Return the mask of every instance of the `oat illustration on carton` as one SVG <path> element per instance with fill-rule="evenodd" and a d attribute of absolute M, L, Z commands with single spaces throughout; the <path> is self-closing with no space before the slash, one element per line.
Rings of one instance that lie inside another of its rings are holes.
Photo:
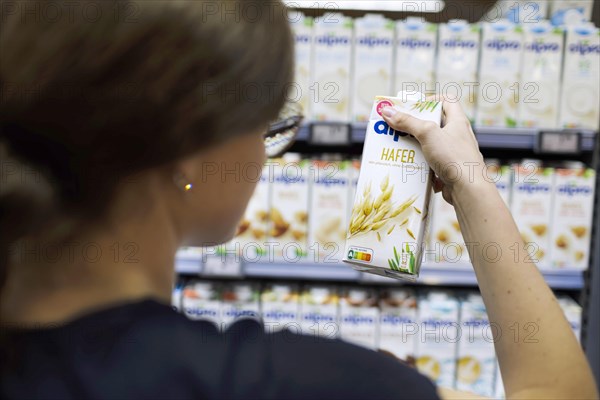
<path fill-rule="evenodd" d="M 401 92 L 398 97 L 376 97 L 367 129 L 358 184 L 348 228 L 344 261 L 350 263 L 355 269 L 398 279 L 415 280 L 418 275 L 423 253 L 423 246 L 429 213 L 429 204 L 432 191 L 430 169 L 416 139 L 405 133 L 397 131 L 388 126 L 381 116 L 381 112 L 384 107 L 391 106 L 420 119 L 440 123 L 442 110 L 441 103 L 434 101 L 425 101 L 423 94 L 409 95 Z"/>

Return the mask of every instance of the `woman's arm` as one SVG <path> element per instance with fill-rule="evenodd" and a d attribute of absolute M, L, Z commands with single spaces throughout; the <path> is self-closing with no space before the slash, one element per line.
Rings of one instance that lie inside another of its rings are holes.
<path fill-rule="evenodd" d="M 395 129 L 413 134 L 420 143 L 427 159 L 439 178 L 435 189 L 441 190 L 445 199 L 454 205 L 465 242 L 476 244 L 468 246 L 469 252 L 491 323 L 495 328 L 495 346 L 507 397 L 536 399 L 545 398 L 599 398 L 589 365 L 556 299 L 533 262 L 528 262 L 523 242 L 511 214 L 501 198 L 494 184 L 485 179 L 485 164 L 467 118 L 458 104 L 444 101 L 445 127 L 441 128 L 389 108 L 384 111 L 386 122 Z M 460 166 L 461 176 L 457 177 L 456 168 L 444 168 L 452 163 Z M 515 259 L 516 246 L 521 256 Z M 496 256 L 495 248 L 500 250 Z"/>

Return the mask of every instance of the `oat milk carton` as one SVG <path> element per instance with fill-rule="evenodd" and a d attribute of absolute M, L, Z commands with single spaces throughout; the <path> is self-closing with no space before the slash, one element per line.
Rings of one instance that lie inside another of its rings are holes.
<path fill-rule="evenodd" d="M 221 308 L 219 288 L 215 283 L 198 281 L 188 283 L 184 288 L 181 302 L 183 313 L 189 318 L 195 320 L 206 320 L 211 322 L 220 327 L 221 319 Z"/>
<path fill-rule="evenodd" d="M 311 195 L 310 214 L 309 247 L 319 262 L 332 263 L 338 263 L 343 259 L 346 232 L 349 202 L 348 192 L 350 183 L 350 163 L 346 161 L 312 161 L 311 173 L 313 173 Z"/>
<path fill-rule="evenodd" d="M 560 305 L 565 315 L 565 317 L 569 323 L 576 338 L 579 342 L 581 339 L 581 327 L 582 307 L 569 297 L 563 296 L 558 298 L 559 305 Z"/>
<path fill-rule="evenodd" d="M 569 128 L 582 128 L 599 130 L 600 110 L 598 106 L 600 99 L 600 30 L 590 23 L 569 27 L 567 32 L 565 50 L 565 59 L 560 110 L 560 127 Z"/>
<path fill-rule="evenodd" d="M 437 92 L 454 101 L 459 101 L 464 111 L 471 121 L 475 121 L 475 109 L 478 79 L 478 66 L 480 43 L 480 26 L 476 24 L 470 24 L 463 20 L 452 20 L 448 23 L 439 25 L 439 35 L 436 77 L 439 88 Z"/>
<path fill-rule="evenodd" d="M 421 95 L 409 96 L 401 92 L 398 97 L 376 97 L 366 134 L 359 180 L 347 234 L 345 260 L 358 270 L 396 278 L 417 279 L 423 254 L 425 233 L 428 221 L 430 197 L 432 193 L 430 169 L 416 139 L 405 133 L 393 130 L 381 117 L 383 107 L 394 107 L 417 118 L 441 124 L 441 103 L 432 101 L 425 101 Z"/>
<path fill-rule="evenodd" d="M 267 333 L 275 332 L 287 329 L 295 333 L 301 333 L 300 326 L 298 322 L 299 312 L 299 298 L 298 289 L 295 285 L 281 284 L 271 284 L 264 289 L 261 295 L 261 313 Z"/>
<path fill-rule="evenodd" d="M 271 199 L 269 239 L 273 246 L 276 257 L 280 257 L 289 262 L 297 262 L 306 257 L 307 253 L 307 239 L 309 215 L 308 211 L 309 203 L 309 160 L 303 160 L 298 156 L 290 154 L 285 158 L 271 161 L 273 169 L 273 179 L 271 193 Z"/>
<path fill-rule="evenodd" d="M 594 169 L 580 168 L 575 169 L 557 168 L 555 174 L 554 200 L 552 212 L 551 257 L 553 267 L 584 270 L 588 268 L 589 260 L 591 235 L 594 212 L 594 196 L 596 175 Z"/>
<path fill-rule="evenodd" d="M 433 195 L 432 206 L 433 210 L 432 217 L 432 225 L 430 235 L 430 250 L 434 253 L 436 262 L 450 263 L 456 266 L 464 263 L 468 263 L 469 257 L 466 245 L 463 238 L 454 207 L 444 200 L 441 193 Z"/>
<path fill-rule="evenodd" d="M 519 86 L 518 101 L 519 105 L 518 116 L 519 120 L 518 126 L 525 127 L 557 128 L 558 121 L 559 94 L 563 52 L 563 29 L 550 26 L 549 22 L 544 20 L 537 23 L 523 24 L 524 34 L 524 46 L 523 61 L 521 73 L 522 85 Z"/>
<path fill-rule="evenodd" d="M 312 67 L 313 43 L 313 19 L 299 12 L 292 12 L 289 17 L 295 40 L 295 68 L 294 87 L 288 95 L 303 107 L 304 117 L 308 120 L 312 120 L 311 111 L 310 74 Z"/>
<path fill-rule="evenodd" d="M 525 24 L 528 23 L 536 22 L 547 17 L 548 13 L 548 5 L 549 1 L 545 0 L 538 1 L 524 0 L 500 0 L 491 8 L 485 16 L 483 20 L 490 22 L 495 22 L 502 19 L 506 19 L 516 24 L 521 23 Z"/>
<path fill-rule="evenodd" d="M 534 162 L 524 162 L 513 167 L 513 178 L 511 211 L 525 244 L 525 249 L 515 249 L 516 258 L 536 263 L 541 268 L 547 268 L 550 264 L 550 242 L 552 203 L 552 196 L 554 180 L 554 168 L 545 168 Z"/>
<path fill-rule="evenodd" d="M 437 25 L 435 24 L 426 22 L 420 18 L 410 17 L 405 20 L 397 21 L 396 26 L 395 89 L 396 93 L 401 91 L 408 92 L 418 92 L 428 94 L 434 94 L 436 89 L 434 81 L 435 61 L 437 42 Z"/>
<path fill-rule="evenodd" d="M 363 17 L 354 20 L 355 33 L 354 40 L 352 99 L 352 121 L 357 122 L 367 122 L 369 119 L 373 98 L 382 93 L 389 93 L 391 89 L 391 76 L 393 69 L 393 57 L 394 23 L 381 15 L 373 14 L 368 14 Z"/>
<path fill-rule="evenodd" d="M 420 372 L 428 376 L 436 385 L 453 389 L 455 380 L 457 343 L 460 337 L 459 326 L 459 304 L 455 298 L 444 292 L 431 292 L 419 301 L 419 323 L 420 335 L 417 347 L 417 366 Z"/>
<path fill-rule="evenodd" d="M 360 159 L 354 159 L 350 161 L 349 168 L 349 177 L 350 181 L 348 193 L 349 196 L 347 213 L 349 219 L 351 214 L 359 178 L 361 163 Z"/>
<path fill-rule="evenodd" d="M 237 283 L 225 285 L 222 292 L 222 307 L 221 311 L 222 317 L 222 325 L 225 328 L 238 319 L 249 318 L 257 320 L 260 319 L 259 292 L 257 285 L 246 283 Z"/>
<path fill-rule="evenodd" d="M 383 292 L 379 302 L 380 308 L 380 319 L 379 348 L 393 354 L 397 357 L 405 361 L 414 360 L 416 356 L 416 348 L 420 333 L 417 321 L 417 299 L 413 291 L 401 289 L 390 289 Z"/>
<path fill-rule="evenodd" d="M 550 15 L 550 19 L 553 25 L 559 26 L 570 25 L 576 25 L 590 20 L 591 19 L 593 4 L 593 0 L 554 0 L 551 2 Z"/>
<path fill-rule="evenodd" d="M 351 72 L 353 27 L 353 20 L 340 13 L 326 13 L 324 17 L 316 18 L 314 28 L 314 49 L 312 83 L 310 89 L 313 119 L 317 121 L 350 121 Z"/>
<path fill-rule="evenodd" d="M 479 75 L 480 83 L 477 110 L 476 125 L 481 126 L 504 127 L 516 127 L 517 119 L 516 85 L 520 85 L 520 76 L 523 48 L 523 41 L 522 28 L 505 19 L 494 23 L 483 23 L 482 35 L 481 58 Z"/>
<path fill-rule="evenodd" d="M 339 302 L 339 297 L 334 287 L 324 286 L 311 286 L 306 288 L 302 293 L 300 303 L 300 325 L 302 334 L 306 335 L 321 336 L 328 338 L 337 338 L 339 335 L 339 312 L 338 308 Z"/>
<path fill-rule="evenodd" d="M 500 165 L 499 161 L 495 159 L 485 159 L 486 167 L 486 175 L 485 179 L 495 183 L 497 190 L 507 206 L 510 207 L 510 202 L 512 179 L 512 171 L 509 165 Z"/>
<path fill-rule="evenodd" d="M 496 370 L 496 360 L 493 337 L 483 300 L 480 295 L 470 295 L 461 305 L 460 324 L 461 334 L 458 346 L 457 377 L 456 390 L 471 392 L 484 396 L 490 397 L 494 395 L 494 385 Z"/>
<path fill-rule="evenodd" d="M 377 344 L 377 335 L 379 319 L 379 310 L 377 307 L 377 297 L 375 291 L 371 290 L 356 288 L 346 288 L 341 291 L 340 302 L 340 339 L 375 350 Z"/>
<path fill-rule="evenodd" d="M 257 171 L 259 181 L 249 202 L 244 215 L 238 226 L 237 234 L 233 241 L 235 247 L 245 260 L 255 260 L 262 256 L 266 255 L 266 247 L 265 243 L 267 239 L 270 204 L 269 205 L 270 197 L 269 168 L 265 167 L 262 171 Z"/>

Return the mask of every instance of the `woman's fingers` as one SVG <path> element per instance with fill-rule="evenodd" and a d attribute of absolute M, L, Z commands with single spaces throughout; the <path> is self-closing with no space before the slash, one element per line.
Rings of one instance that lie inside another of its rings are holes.
<path fill-rule="evenodd" d="M 389 126 L 396 130 L 408 133 L 413 136 L 421 143 L 433 132 L 437 131 L 439 127 L 437 124 L 431 121 L 424 121 L 402 112 L 393 107 L 385 107 L 382 111 L 382 116 Z"/>

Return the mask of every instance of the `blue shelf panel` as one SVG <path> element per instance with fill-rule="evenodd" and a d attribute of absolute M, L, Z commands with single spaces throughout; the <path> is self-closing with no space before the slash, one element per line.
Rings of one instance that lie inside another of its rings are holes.
<path fill-rule="evenodd" d="M 300 280 L 331 281 L 343 281 L 365 283 L 399 285 L 405 284 L 404 282 L 371 274 L 361 273 L 344 264 L 292 263 L 274 262 L 272 263 L 246 263 L 242 265 L 242 274 L 238 278 L 249 277 Z M 424 264 L 419 278 L 415 284 L 426 286 L 460 286 L 473 287 L 477 286 L 476 276 L 470 265 Z M 546 270 L 541 272 L 550 287 L 554 289 L 573 290 L 578 290 L 584 287 L 583 271 L 564 269 L 562 270 Z M 176 273 L 202 276 L 202 264 L 200 259 L 184 258 L 178 258 L 176 262 Z"/>

